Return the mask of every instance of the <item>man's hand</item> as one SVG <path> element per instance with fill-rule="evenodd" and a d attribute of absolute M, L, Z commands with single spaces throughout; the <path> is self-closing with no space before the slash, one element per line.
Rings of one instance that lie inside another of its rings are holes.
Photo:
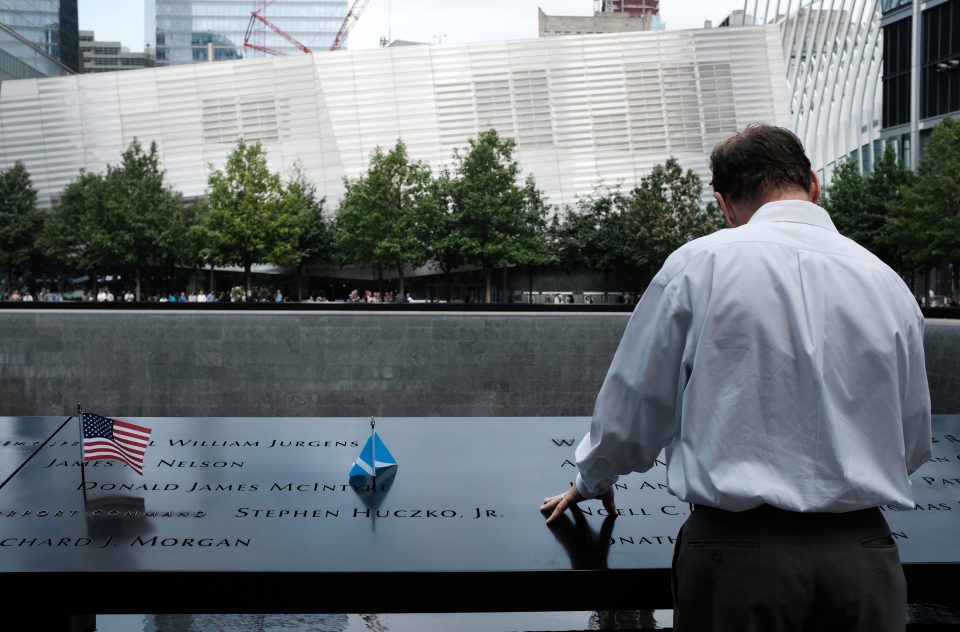
<path fill-rule="evenodd" d="M 585 500 L 573 484 L 571 488 L 561 495 L 545 498 L 540 510 L 543 513 L 549 513 L 546 524 L 552 524 L 569 507 Z M 614 500 L 614 491 L 612 487 L 599 496 L 603 504 L 604 509 L 606 509 L 610 515 L 616 515 L 616 506 Z"/>

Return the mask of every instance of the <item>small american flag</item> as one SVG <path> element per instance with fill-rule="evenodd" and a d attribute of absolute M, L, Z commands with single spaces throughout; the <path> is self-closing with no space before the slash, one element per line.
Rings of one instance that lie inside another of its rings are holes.
<path fill-rule="evenodd" d="M 83 412 L 81 416 L 83 439 L 83 460 L 118 460 L 126 463 L 142 477 L 145 452 L 150 440 L 151 429 L 122 421 L 105 418 L 94 414 Z"/>

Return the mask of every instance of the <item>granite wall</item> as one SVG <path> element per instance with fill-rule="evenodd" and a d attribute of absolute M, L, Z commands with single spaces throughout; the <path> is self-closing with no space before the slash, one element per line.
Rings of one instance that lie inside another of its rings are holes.
<path fill-rule="evenodd" d="M 120 416 L 555 416 L 588 414 L 629 314 L 338 312 L 121 312 L 0 312 L 0 415 L 69 415 L 81 401 L 85 409 Z"/>
<path fill-rule="evenodd" d="M 630 313 L 380 312 L 293 311 L 289 312 L 106 311 L 0 310 L 0 415 L 67 415 L 81 402 L 87 410 L 114 416 L 588 416 Z M 928 320 L 926 339 L 928 371 L 935 412 L 960 412 L 960 321 Z"/>

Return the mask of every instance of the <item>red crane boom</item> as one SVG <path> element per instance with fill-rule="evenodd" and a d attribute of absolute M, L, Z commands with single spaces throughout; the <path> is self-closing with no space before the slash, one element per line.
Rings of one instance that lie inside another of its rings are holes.
<path fill-rule="evenodd" d="M 277 26 L 269 21 L 262 13 L 273 0 L 269 2 L 265 2 L 261 9 L 252 11 L 244 39 L 244 47 L 250 48 L 274 55 L 280 55 L 285 54 L 280 51 L 268 47 L 264 45 L 255 44 L 249 41 L 256 21 L 260 22 L 290 43 L 305 53 L 312 53 L 310 49 Z"/>
<path fill-rule="evenodd" d="M 340 28 L 329 50 L 332 51 L 338 50 L 357 21 L 369 1 L 370 0 L 354 0 L 353 4 L 347 13 L 345 19 Z"/>

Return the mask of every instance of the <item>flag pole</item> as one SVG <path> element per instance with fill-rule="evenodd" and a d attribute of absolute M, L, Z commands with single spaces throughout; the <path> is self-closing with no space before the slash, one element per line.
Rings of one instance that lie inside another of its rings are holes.
<path fill-rule="evenodd" d="M 374 482 L 374 490 L 376 483 L 376 453 L 375 430 L 375 419 L 372 415 L 370 420 L 371 432 L 372 461 L 372 465 Z"/>
<path fill-rule="evenodd" d="M 83 434 L 83 424 L 82 417 L 83 411 L 80 403 L 78 401 L 77 406 L 78 423 L 80 438 L 81 452 L 80 467 L 82 487 L 85 496 L 86 489 L 85 484 L 85 462 L 83 456 L 84 449 L 83 444 L 84 437 Z"/>

